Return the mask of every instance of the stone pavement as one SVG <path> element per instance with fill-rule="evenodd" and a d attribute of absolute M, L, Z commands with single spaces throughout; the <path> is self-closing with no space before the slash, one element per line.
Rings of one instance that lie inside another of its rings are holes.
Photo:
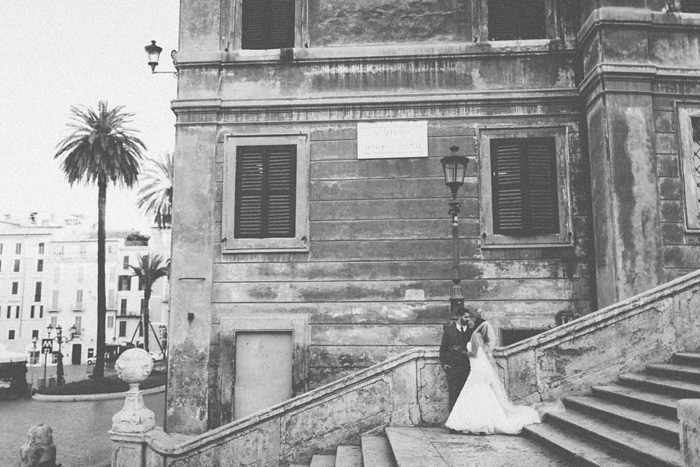
<path fill-rule="evenodd" d="M 444 428 L 392 428 L 387 430 L 390 437 L 395 457 L 399 467 L 506 467 L 510 466 L 525 467 L 570 467 L 570 462 L 531 440 L 522 436 L 513 436 L 499 435 L 481 436 L 457 434 L 451 434 Z"/>

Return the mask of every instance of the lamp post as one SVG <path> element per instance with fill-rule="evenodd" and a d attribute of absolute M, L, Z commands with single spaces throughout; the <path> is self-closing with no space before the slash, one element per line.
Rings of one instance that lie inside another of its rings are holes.
<path fill-rule="evenodd" d="M 463 185 L 469 158 L 457 154 L 459 146 L 451 146 L 451 155 L 442 158 L 441 163 L 443 168 L 445 183 L 450 189 L 452 194 L 452 200 L 449 204 L 450 208 L 448 212 L 452 218 L 452 254 L 453 258 L 452 271 L 452 289 L 450 297 L 450 310 L 451 316 L 456 316 L 456 309 L 464 305 L 464 299 L 460 285 L 461 279 L 461 274 L 459 266 L 460 259 L 459 254 L 459 244 L 458 229 L 459 225 L 458 216 L 461 211 L 461 204 L 456 200 L 459 188 Z"/>
<path fill-rule="evenodd" d="M 56 384 L 60 386 L 65 384 L 63 364 L 62 344 L 67 343 L 73 340 L 77 329 L 75 325 L 71 326 L 70 331 L 70 338 L 63 336 L 62 332 L 62 328 L 59 324 L 56 327 L 56 336 L 54 339 L 58 344 L 58 351 L 57 374 L 57 380 Z M 53 327 L 50 323 L 47 328 L 48 333 L 48 337 L 51 338 L 51 334 Z"/>
<path fill-rule="evenodd" d="M 33 348 L 31 361 L 32 365 L 32 382 L 31 380 L 32 387 L 34 386 L 35 370 L 34 366 L 38 364 L 39 364 L 39 358 L 37 352 L 37 347 L 38 337 L 33 335 L 32 340 Z"/>
<path fill-rule="evenodd" d="M 144 51 L 145 50 L 148 57 L 148 64 L 151 68 L 152 74 L 165 73 L 171 73 L 177 76 L 177 72 L 154 71 L 157 66 L 158 67 L 160 54 L 163 50 L 160 46 L 156 45 L 156 41 L 152 39 L 151 44 L 144 47 Z M 177 53 L 176 49 L 171 51 L 171 56 L 174 67 L 177 63 L 176 59 Z"/>

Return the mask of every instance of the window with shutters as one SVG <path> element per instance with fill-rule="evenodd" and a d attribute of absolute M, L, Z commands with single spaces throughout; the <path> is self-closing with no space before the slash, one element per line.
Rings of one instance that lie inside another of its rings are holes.
<path fill-rule="evenodd" d="M 480 132 L 480 204 L 482 247 L 567 246 L 572 242 L 567 164 L 568 155 L 567 132 L 566 127 L 542 128 L 484 129 Z"/>
<path fill-rule="evenodd" d="M 295 44 L 295 0 L 242 0 L 241 4 L 242 16 L 241 48 L 258 50 L 271 49 L 292 48 Z"/>
<path fill-rule="evenodd" d="M 296 145 L 282 145 L 280 146 L 238 146 L 236 157 L 236 174 L 235 219 L 234 238 L 279 238 L 295 237 Z"/>
<path fill-rule="evenodd" d="M 684 188 L 685 226 L 686 231 L 693 232 L 700 232 L 700 104 L 678 103 L 678 114 L 679 134 L 681 146 L 681 172 Z"/>
<path fill-rule="evenodd" d="M 223 252 L 256 251 L 305 251 L 307 247 L 308 201 L 308 160 L 307 137 L 303 135 L 288 136 L 232 137 L 227 138 L 225 165 L 223 225 L 221 246 Z"/>
<path fill-rule="evenodd" d="M 491 140 L 491 178 L 494 234 L 521 236 L 530 236 L 540 234 L 559 233 L 556 167 L 554 138 L 512 138 Z"/>
<path fill-rule="evenodd" d="M 490 41 L 511 40 L 542 39 L 547 38 L 545 0 L 488 0 L 488 37 Z"/>

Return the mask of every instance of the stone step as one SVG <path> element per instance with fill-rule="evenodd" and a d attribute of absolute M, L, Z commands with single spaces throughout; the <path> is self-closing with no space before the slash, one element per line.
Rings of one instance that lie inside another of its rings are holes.
<path fill-rule="evenodd" d="M 312 457 L 310 467 L 335 467 L 336 455 L 327 455 L 317 454 Z"/>
<path fill-rule="evenodd" d="M 337 448 L 335 463 L 335 467 L 364 467 L 362 449 L 360 446 L 350 446 L 342 445 Z"/>
<path fill-rule="evenodd" d="M 431 442 L 421 429 L 417 428 L 395 427 L 389 427 L 385 430 L 389 441 L 398 467 L 450 467 L 440 455 Z"/>
<path fill-rule="evenodd" d="M 362 448 L 362 452 L 364 464 L 368 467 L 397 467 L 389 440 L 385 437 L 379 436 L 362 436 L 361 440 Z"/>
<path fill-rule="evenodd" d="M 700 353 L 681 352 L 673 354 L 672 358 L 672 362 L 677 364 L 693 366 L 700 367 Z"/>
<path fill-rule="evenodd" d="M 620 451 L 622 458 L 638 461 L 641 465 L 658 467 L 683 467 L 683 462 L 678 448 L 670 446 L 651 436 L 615 425 L 604 421 L 591 418 L 581 413 L 568 411 L 564 413 L 550 413 L 546 415 L 546 421 L 555 425 L 560 428 L 572 431 L 610 448 Z"/>
<path fill-rule="evenodd" d="M 575 410 L 589 414 L 596 418 L 600 418 L 611 421 L 628 429 L 633 429 L 659 439 L 672 446 L 679 447 L 679 422 L 660 415 L 653 414 L 628 407 L 606 400 L 588 396 L 572 396 L 564 398 L 563 402 L 567 408 Z"/>
<path fill-rule="evenodd" d="M 624 375 L 620 375 L 618 379 L 619 383 L 627 386 L 674 396 L 680 398 L 700 398 L 700 384 L 696 384 L 685 381 L 673 380 L 666 378 L 645 374 L 628 374 Z"/>
<path fill-rule="evenodd" d="M 290 466 L 288 467 L 310 467 L 310 465 L 308 464 L 303 464 L 293 463 L 288 465 Z"/>
<path fill-rule="evenodd" d="M 638 465 L 622 459 L 618 454 L 600 445 L 591 442 L 584 437 L 558 427 L 549 423 L 527 425 L 523 430 L 524 435 L 544 445 L 574 462 L 584 467 L 638 467 Z"/>
<path fill-rule="evenodd" d="M 593 386 L 591 389 L 593 397 L 609 400 L 621 404 L 625 406 L 675 419 L 677 416 L 677 402 L 679 398 L 668 395 L 646 391 L 637 388 L 620 385 L 614 385 L 612 386 Z"/>
<path fill-rule="evenodd" d="M 657 376 L 695 383 L 700 383 L 700 368 L 686 365 L 664 363 L 666 364 L 650 364 L 646 366 L 646 374 Z"/>

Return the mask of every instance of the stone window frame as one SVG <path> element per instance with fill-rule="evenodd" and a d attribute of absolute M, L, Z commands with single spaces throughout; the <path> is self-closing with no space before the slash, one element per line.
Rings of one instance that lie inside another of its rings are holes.
<path fill-rule="evenodd" d="M 488 6 L 489 0 L 472 0 L 472 28 L 474 39 L 480 42 L 510 42 L 512 41 L 490 41 L 488 31 Z M 512 42 L 523 42 L 549 40 L 555 39 L 559 38 L 558 29 L 559 30 L 557 9 L 555 0 L 544 0 L 545 4 L 545 12 L 551 12 L 545 16 L 545 23 L 546 37 L 539 39 L 529 39 L 519 40 L 513 39 Z"/>
<path fill-rule="evenodd" d="M 234 135 L 225 136 L 224 161 L 223 194 L 221 245 L 221 250 L 223 254 L 247 253 L 308 252 L 309 185 L 310 144 L 308 134 L 286 134 Z M 234 233 L 235 214 L 234 210 L 235 202 L 236 158 L 238 146 L 257 146 L 279 145 L 296 145 L 297 157 L 296 200 L 296 217 L 295 236 L 287 238 L 264 238 L 260 239 L 244 238 L 235 238 Z"/>
<path fill-rule="evenodd" d="M 481 245 L 482 249 L 503 248 L 530 248 L 553 247 L 573 247 L 572 213 L 570 189 L 571 185 L 569 174 L 570 147 L 568 142 L 569 138 L 569 128 L 565 125 L 544 127 L 529 126 L 515 127 L 479 127 L 479 209 L 481 233 Z M 491 139 L 514 138 L 533 138 L 536 137 L 554 137 L 557 162 L 557 175 L 559 200 L 559 232 L 554 234 L 533 235 L 528 237 L 504 235 L 497 235 L 493 233 L 493 215 L 491 177 Z"/>
<path fill-rule="evenodd" d="M 689 200 L 700 198 L 700 188 L 695 186 L 695 181 L 693 163 L 693 134 L 691 118 L 696 117 L 700 118 L 700 103 L 677 103 L 678 133 L 680 141 L 680 172 L 683 189 L 683 199 L 685 219 L 684 226 L 686 232 L 700 232 L 700 201 L 690 203 Z"/>
<path fill-rule="evenodd" d="M 237 51 L 239 54 L 252 55 L 269 55 L 278 56 L 281 49 L 242 49 L 242 32 L 243 0 L 230 0 L 230 14 L 232 19 L 232 23 L 230 31 L 230 41 L 233 45 L 228 49 Z M 308 4 L 309 0 L 295 0 L 295 21 L 294 48 L 302 48 L 308 45 Z"/>

